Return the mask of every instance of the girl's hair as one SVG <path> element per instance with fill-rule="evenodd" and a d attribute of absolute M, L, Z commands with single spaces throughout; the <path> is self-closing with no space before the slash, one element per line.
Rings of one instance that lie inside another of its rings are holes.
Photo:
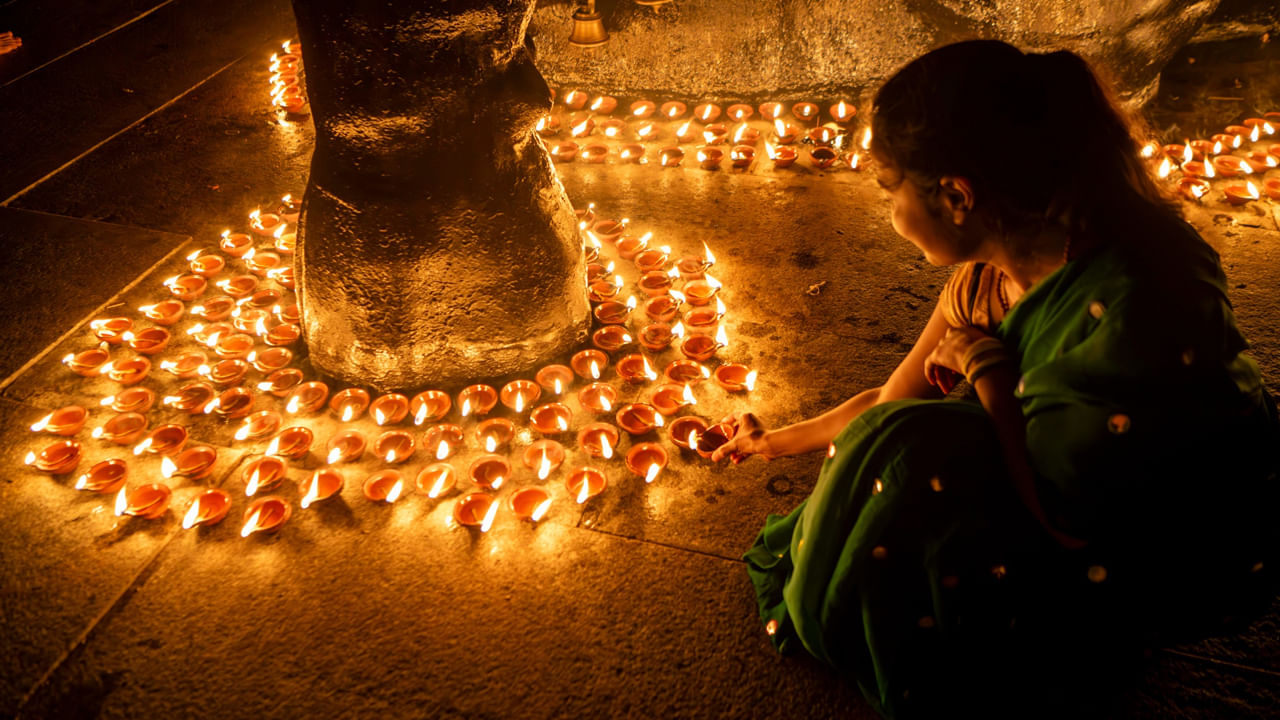
<path fill-rule="evenodd" d="M 1138 225 L 1171 222 L 1181 217 L 1180 205 L 1162 192 L 1139 155 L 1139 145 L 1106 88 L 1083 59 L 1068 51 L 1031 55 L 1003 42 L 979 40 L 947 45 L 912 61 L 884 84 L 874 100 L 872 150 L 892 163 L 923 193 L 936 192 L 943 175 L 963 176 L 971 182 L 981 210 L 985 211 L 999 233 L 1031 232 L 1048 225 L 1061 225 L 1074 234 L 1091 235 L 1101 240 Z"/>

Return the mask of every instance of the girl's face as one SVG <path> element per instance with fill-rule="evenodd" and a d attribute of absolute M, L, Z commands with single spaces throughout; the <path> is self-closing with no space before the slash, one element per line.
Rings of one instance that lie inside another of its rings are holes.
<path fill-rule="evenodd" d="M 899 170 L 889 162 L 876 156 L 876 181 L 888 195 L 892 203 L 891 218 L 895 231 L 923 252 L 927 261 L 936 266 L 951 265 L 968 260 L 973 249 L 948 208 L 944 207 L 939 192 L 924 193 Z"/>

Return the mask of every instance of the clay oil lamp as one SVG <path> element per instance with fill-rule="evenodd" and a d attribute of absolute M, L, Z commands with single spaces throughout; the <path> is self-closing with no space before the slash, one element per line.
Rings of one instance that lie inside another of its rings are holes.
<path fill-rule="evenodd" d="M 212 366 L 205 366 L 200 369 L 200 374 L 205 375 L 217 386 L 225 387 L 241 383 L 250 366 L 246 360 L 234 359 L 220 361 Z"/>
<path fill-rule="evenodd" d="M 1223 177 L 1233 177 L 1243 174 L 1252 174 L 1253 170 L 1242 158 L 1232 155 L 1219 155 L 1211 161 L 1213 167 L 1217 175 Z"/>
<path fill-rule="evenodd" d="M 552 147 L 549 152 L 553 159 L 557 162 L 566 163 L 571 162 L 576 158 L 579 148 L 578 144 L 569 140 L 565 140 Z"/>
<path fill-rule="evenodd" d="M 154 429 L 132 449 L 134 455 L 140 455 L 145 452 L 152 454 L 168 456 L 176 455 L 182 449 L 189 437 L 189 433 L 184 426 L 176 424 L 163 424 Z"/>
<path fill-rule="evenodd" d="M 654 102 L 647 100 L 638 100 L 629 105 L 629 112 L 631 116 L 637 119 L 644 119 L 652 116 L 658 107 Z"/>
<path fill-rule="evenodd" d="M 641 122 L 636 127 L 635 136 L 637 141 L 648 142 L 656 140 L 661 135 L 657 127 L 651 122 Z"/>
<path fill-rule="evenodd" d="M 658 376 L 649 363 L 647 357 L 640 353 L 634 353 L 622 357 L 615 366 L 618 375 L 626 382 L 632 384 L 642 384 L 648 381 L 655 380 Z"/>
<path fill-rule="evenodd" d="M 755 154 L 755 149 L 749 146 L 743 145 L 736 145 L 730 152 L 730 158 L 732 167 L 740 169 L 748 168 L 754 162 Z"/>
<path fill-rule="evenodd" d="M 283 420 L 279 414 L 270 410 L 263 410 L 249 415 L 244 419 L 241 426 L 235 434 L 235 439 L 240 442 L 249 439 L 257 439 L 277 433 Z"/>
<path fill-rule="evenodd" d="M 337 433 L 330 438 L 327 444 L 326 464 L 334 464 L 340 462 L 353 462 L 359 460 L 363 455 L 367 443 L 364 435 L 357 430 L 347 429 Z"/>
<path fill-rule="evenodd" d="M 250 230 L 254 233 L 261 236 L 270 236 L 276 231 L 277 227 L 281 222 L 281 218 L 276 213 L 263 213 L 258 209 L 255 210 L 249 214 L 249 222 Z"/>
<path fill-rule="evenodd" d="M 293 255 L 296 251 L 296 239 L 297 237 L 295 232 L 285 232 L 274 238 L 273 248 L 282 255 Z M 292 270 L 288 265 L 277 269 L 276 273 L 281 272 L 287 269 Z M 268 273 L 268 276 L 278 280 L 277 274 Z M 292 284 L 287 284 L 288 287 L 292 287 Z"/>
<path fill-rule="evenodd" d="M 645 150 L 643 146 L 637 143 L 629 143 L 621 145 L 618 149 L 618 154 L 620 159 L 624 162 L 635 164 L 643 164 L 646 162 L 645 157 Z"/>
<path fill-rule="evenodd" d="M 302 508 L 306 509 L 313 503 L 327 499 L 338 493 L 343 487 L 345 483 L 345 477 L 336 468 L 326 467 L 314 471 L 308 481 L 304 483 L 305 491 L 300 503 Z"/>
<path fill-rule="evenodd" d="M 573 412 L 565 404 L 554 402 L 535 407 L 530 414 L 530 422 L 533 428 L 544 435 L 552 435 L 568 431 Z"/>
<path fill-rule="evenodd" d="M 678 101 L 669 101 L 662 104 L 659 111 L 667 120 L 672 121 L 679 119 L 687 112 L 687 108 L 686 104 Z"/>
<path fill-rule="evenodd" d="M 393 503 L 401 496 L 404 486 L 404 476 L 399 472 L 392 469 L 384 469 L 369 476 L 364 483 L 362 489 L 366 498 L 374 502 L 385 502 L 389 504 Z"/>
<path fill-rule="evenodd" d="M 575 208 L 575 215 L 578 221 L 580 230 L 589 230 L 595 225 L 595 220 L 594 203 L 588 203 L 587 208 Z"/>
<path fill-rule="evenodd" d="M 620 435 L 618 428 L 609 423 L 597 422 L 586 425 L 579 430 L 577 438 L 578 445 L 590 456 L 606 459 L 611 459 L 614 454 L 614 449 L 619 445 Z"/>
<path fill-rule="evenodd" d="M 36 470 L 54 475 L 62 475 L 72 472 L 79 463 L 82 455 L 81 445 L 73 440 L 61 440 L 45 447 L 38 452 L 28 452 L 24 461 L 26 465 L 34 467 Z"/>
<path fill-rule="evenodd" d="M 829 147 L 815 147 L 808 152 L 812 166 L 817 169 L 825 169 L 829 167 L 834 163 L 838 156 L 835 150 Z"/>
<path fill-rule="evenodd" d="M 1178 189 L 1180 193 L 1189 200 L 1199 201 L 1205 195 L 1210 191 L 1210 184 L 1205 180 L 1193 177 L 1182 177 L 1178 183 Z"/>
<path fill-rule="evenodd" d="M 245 537 L 258 532 L 277 532 L 291 516 L 291 506 L 284 499 L 277 496 L 269 496 L 258 499 L 247 508 L 243 516 L 244 520 L 241 531 L 241 537 Z"/>
<path fill-rule="evenodd" d="M 494 453 L 500 450 L 506 449 L 515 435 L 516 431 L 514 423 L 504 418 L 491 418 L 478 423 L 475 434 L 478 445 L 483 448 L 486 453 Z"/>
<path fill-rule="evenodd" d="M 245 358 L 254 347 L 254 336 L 244 333 L 220 333 L 210 339 L 209 344 L 218 356 L 225 359 Z"/>
<path fill-rule="evenodd" d="M 1260 193 L 1258 188 L 1251 180 L 1244 184 L 1231 184 L 1223 188 L 1225 198 L 1228 203 L 1234 206 L 1238 206 L 1246 204 L 1252 201 L 1260 199 Z"/>
<path fill-rule="evenodd" d="M 94 320 L 90 322 L 90 328 L 95 336 L 99 341 L 114 345 L 122 344 L 123 340 L 122 335 L 132 329 L 133 325 L 132 319 L 121 316 Z"/>
<path fill-rule="evenodd" d="M 194 382 L 183 386 L 177 390 L 175 394 L 166 396 L 161 400 L 162 404 L 190 414 L 203 413 L 205 406 L 215 399 L 216 391 L 211 385 L 201 382 Z"/>
<path fill-rule="evenodd" d="M 1184 175 L 1196 178 L 1204 178 L 1209 179 L 1215 177 L 1217 173 L 1215 171 L 1212 162 L 1191 161 L 1182 164 L 1182 170 Z"/>
<path fill-rule="evenodd" d="M 209 488 L 204 490 L 193 499 L 184 515 L 182 525 L 184 529 L 189 529 L 199 526 L 212 526 L 223 520 L 228 513 L 232 503 L 230 494 L 223 490 L 216 488 Z"/>
<path fill-rule="evenodd" d="M 227 319 L 237 307 L 234 298 L 225 295 L 210 298 L 191 308 L 192 314 L 211 322 L 217 322 Z"/>
<path fill-rule="evenodd" d="M 1245 157 L 1245 161 L 1255 173 L 1262 173 L 1277 167 L 1280 162 L 1277 158 L 1264 151 L 1257 150 L 1251 152 Z"/>
<path fill-rule="evenodd" d="M 137 441 L 146 430 L 147 422 L 145 415 L 135 412 L 128 412 L 118 414 L 110 418 L 101 426 L 93 430 L 92 437 L 120 445 L 130 445 Z"/>
<path fill-rule="evenodd" d="M 254 241 L 248 234 L 240 233 L 233 233 L 229 230 L 225 230 L 221 236 L 219 247 L 221 251 L 235 258 L 239 258 L 246 254 L 253 246 Z"/>
<path fill-rule="evenodd" d="M 617 425 L 632 435 L 642 435 L 666 424 L 662 415 L 652 405 L 645 403 L 630 403 L 622 406 L 616 415 Z"/>
<path fill-rule="evenodd" d="M 711 335 L 717 332 L 719 323 L 724 314 L 725 307 L 722 301 L 717 296 L 715 308 L 705 306 L 693 308 L 685 313 L 683 322 L 687 331 L 691 334 Z"/>
<path fill-rule="evenodd" d="M 434 452 L 435 460 L 443 460 L 449 457 L 455 450 L 464 444 L 464 432 L 460 426 L 452 424 L 441 424 L 430 427 L 424 435 L 424 447 L 429 451 Z"/>
<path fill-rule="evenodd" d="M 261 372 L 271 373 L 281 369 L 288 365 L 293 360 L 293 352 L 286 348 L 273 347 L 260 351 L 251 352 L 246 358 L 253 367 Z"/>
<path fill-rule="evenodd" d="M 209 445 L 198 445 L 189 447 L 175 454 L 172 458 L 166 456 L 162 460 L 162 473 L 165 478 L 171 478 L 175 476 L 185 477 L 192 480 L 202 479 L 209 475 L 217 458 L 217 450 Z"/>
<path fill-rule="evenodd" d="M 233 327 L 240 331 L 258 334 L 265 334 L 265 324 L 270 315 L 267 310 L 255 308 L 237 308 L 232 314 L 232 321 Z"/>
<path fill-rule="evenodd" d="M 373 453 L 388 463 L 392 464 L 403 463 L 412 457 L 415 451 L 415 447 L 412 435 L 403 431 L 391 430 L 383 433 L 376 438 L 373 445 Z"/>
<path fill-rule="evenodd" d="M 585 349 L 573 355 L 570 361 L 570 366 L 579 377 L 589 380 L 599 380 L 603 368 L 607 367 L 609 360 L 608 354 L 596 349 Z"/>
<path fill-rule="evenodd" d="M 156 398 L 155 392 L 147 388 L 134 386 L 123 390 L 115 394 L 104 397 L 99 404 L 104 407 L 110 407 L 113 411 L 121 413 L 145 413 L 153 406 Z"/>
<path fill-rule="evenodd" d="M 463 418 L 473 415 L 480 416 L 485 415 L 493 409 L 498 402 L 499 394 L 493 387 L 483 384 L 476 384 L 467 387 L 459 393 L 458 402 L 460 413 Z"/>
<path fill-rule="evenodd" d="M 256 290 L 239 300 L 237 304 L 254 309 L 262 309 L 273 308 L 284 297 L 281 291 L 273 289 L 264 289 L 262 290 Z"/>
<path fill-rule="evenodd" d="M 79 477 L 75 485 L 76 490 L 86 490 L 97 493 L 107 493 L 116 492 L 127 480 L 127 465 L 124 460 L 113 458 L 96 463 L 84 474 Z"/>
<path fill-rule="evenodd" d="M 674 360 L 664 369 L 664 376 L 671 382 L 679 384 L 688 384 L 700 382 L 711 376 L 711 371 L 698 362 L 690 360 Z"/>
<path fill-rule="evenodd" d="M 861 168 L 861 155 L 857 152 L 853 152 L 844 154 L 844 166 L 853 171 L 859 171 Z"/>
<path fill-rule="evenodd" d="M 683 407 L 697 404 L 690 385 L 681 385 L 673 383 L 664 383 L 654 388 L 650 393 L 650 402 L 663 416 L 670 416 L 677 412 Z"/>
<path fill-rule="evenodd" d="M 594 164 L 600 164 L 605 162 L 608 156 L 609 150 L 608 146 L 601 143 L 590 143 L 582 147 L 580 153 L 582 160 L 587 163 Z"/>
<path fill-rule="evenodd" d="M 87 409 L 78 405 L 70 405 L 58 409 L 46 415 L 30 426 L 31 432 L 44 432 L 55 435 L 64 436 L 73 436 L 85 425 L 89 414 Z"/>
<path fill-rule="evenodd" d="M 229 419 L 237 419 L 247 416 L 252 412 L 255 401 L 253 393 L 249 390 L 240 386 L 234 386 L 224 391 L 213 401 L 205 407 L 205 414 L 213 413 L 221 417 Z"/>
<path fill-rule="evenodd" d="M 267 448 L 266 454 L 279 456 L 295 460 L 301 459 L 307 455 L 315 437 L 309 428 L 301 426 L 292 426 L 286 428 L 273 438 Z"/>
<path fill-rule="evenodd" d="M 760 138 L 760 131 L 747 125 L 746 123 L 742 123 L 732 132 L 731 145 L 753 148 Z"/>
<path fill-rule="evenodd" d="M 715 170 L 719 168 L 722 162 L 724 155 L 723 150 L 713 147 L 704 147 L 697 151 L 696 155 L 700 168 L 706 170 Z"/>
<path fill-rule="evenodd" d="M 647 249 L 649 240 L 653 237 L 651 232 L 647 232 L 642 235 L 638 236 L 628 234 L 623 236 L 617 240 L 616 245 L 619 255 L 624 259 L 633 260 L 641 252 Z"/>
<path fill-rule="evenodd" d="M 510 465 L 505 458 L 497 455 L 482 455 L 474 460 L 469 467 L 469 476 L 473 483 L 482 488 L 497 490 L 502 486 L 511 473 Z"/>
<path fill-rule="evenodd" d="M 851 121 L 855 116 L 857 111 L 855 106 L 842 100 L 829 107 L 828 112 L 834 122 L 841 124 L 845 124 Z"/>
<path fill-rule="evenodd" d="M 633 339 L 624 326 L 619 324 L 610 324 L 595 331 L 592 336 L 592 343 L 595 347 L 607 352 L 615 351 L 630 343 Z"/>
<path fill-rule="evenodd" d="M 589 283 L 588 288 L 588 296 L 590 301 L 594 303 L 599 303 L 609 301 L 617 296 L 621 289 L 620 285 L 610 281 L 608 278 L 600 278 Z M 615 276 L 620 282 L 621 276 Z"/>
<path fill-rule="evenodd" d="M 832 128 L 824 126 L 819 126 L 811 128 L 807 134 L 809 138 L 815 145 L 823 147 L 830 147 L 836 138 L 837 131 Z"/>
<path fill-rule="evenodd" d="M 139 308 L 143 315 L 159 326 L 168 327 L 179 321 L 185 313 L 185 306 L 181 300 L 170 299 L 153 304 L 143 306 Z"/>
<path fill-rule="evenodd" d="M 456 486 L 457 478 L 457 473 L 451 465 L 444 463 L 433 463 L 422 469 L 414 479 L 419 492 L 433 499 L 437 498 L 450 491 Z"/>
<path fill-rule="evenodd" d="M 1241 136 L 1227 133 L 1211 135 L 1210 139 L 1216 146 L 1220 146 L 1228 152 L 1233 149 L 1238 149 L 1242 144 L 1243 140 Z"/>
<path fill-rule="evenodd" d="M 721 108 L 717 105 L 710 103 L 705 103 L 694 107 L 693 116 L 704 124 L 714 122 L 721 114 Z"/>
<path fill-rule="evenodd" d="M 819 115 L 819 107 L 815 104 L 811 102 L 798 102 L 792 105 L 791 110 L 792 116 L 803 122 L 808 122 L 813 120 Z"/>
<path fill-rule="evenodd" d="M 652 323 L 641 329 L 639 336 L 640 344 L 646 349 L 652 351 L 661 351 L 670 346 L 673 338 L 671 326 L 663 323 Z"/>
<path fill-rule="evenodd" d="M 669 260 L 669 248 L 659 248 L 645 249 L 639 252 L 634 256 L 633 260 L 636 267 L 641 273 L 656 271 L 665 271 Z"/>
<path fill-rule="evenodd" d="M 115 508 L 116 517 L 125 515 L 147 519 L 156 519 L 162 516 L 167 511 L 171 498 L 171 490 L 167 485 L 156 483 L 150 483 L 130 490 L 126 487 L 122 487 L 118 493 Z"/>
<path fill-rule="evenodd" d="M 208 285 L 208 281 L 203 276 L 192 274 L 184 274 L 167 279 L 163 283 L 173 297 L 182 301 L 188 301 L 193 300 L 203 294 Z"/>
<path fill-rule="evenodd" d="M 572 90 L 563 97 L 563 102 L 568 109 L 576 111 L 582 109 L 585 105 L 588 98 L 587 94 L 579 90 Z"/>
<path fill-rule="evenodd" d="M 288 323 L 283 323 L 273 328 L 266 334 L 265 339 L 266 344 L 270 346 L 284 346 L 292 344 L 298 340 L 301 336 L 301 328 L 296 325 Z"/>
<path fill-rule="evenodd" d="M 560 129 L 560 123 L 558 118 L 552 115 L 546 115 L 537 120 L 534 127 L 536 133 L 541 136 L 546 137 L 552 137 L 558 134 Z"/>
<path fill-rule="evenodd" d="M 753 107 L 742 103 L 730 104 L 726 109 L 725 112 L 728 117 L 736 122 L 743 122 L 751 118 L 755 112 Z"/>
<path fill-rule="evenodd" d="M 650 297 L 667 294 L 671 288 L 673 281 L 672 277 L 668 273 L 660 271 L 645 272 L 641 277 L 638 285 L 641 291 L 646 295 Z"/>
<path fill-rule="evenodd" d="M 543 488 L 535 486 L 528 486 L 515 491 L 508 500 L 510 509 L 516 518 L 533 522 L 539 522 L 550 508 L 551 502 L 551 497 L 549 492 Z"/>
<path fill-rule="evenodd" d="M 605 301 L 598 304 L 593 310 L 593 314 L 596 319 L 603 324 L 608 325 L 620 325 L 625 323 L 630 313 L 631 308 L 626 304 L 614 301 Z"/>
<path fill-rule="evenodd" d="M 487 532 L 491 527 L 500 504 L 495 497 L 487 493 L 471 493 L 460 499 L 454 507 L 452 520 L 460 526 L 469 527 L 478 527 L 481 532 Z"/>
<path fill-rule="evenodd" d="M 1231 135 L 1247 137 L 1252 141 L 1255 142 L 1260 138 L 1253 136 L 1254 127 L 1241 124 L 1236 125 L 1230 125 L 1225 128 L 1225 133 Z"/>
<path fill-rule="evenodd" d="M 684 156 L 684 151 L 678 147 L 671 146 L 660 149 L 659 158 L 661 166 L 665 168 L 672 168 L 681 166 Z"/>
<path fill-rule="evenodd" d="M 1251 134 L 1254 129 L 1260 130 L 1262 135 L 1273 135 L 1276 131 L 1274 123 L 1266 118 L 1246 118 L 1241 124 L 1251 129 Z M 1254 138 L 1255 143 L 1258 138 Z"/>
<path fill-rule="evenodd" d="M 749 370 L 746 366 L 736 363 L 726 363 L 716 368 L 713 374 L 716 383 L 728 392 L 753 391 L 758 371 Z"/>
<path fill-rule="evenodd" d="M 778 119 L 774 121 L 773 127 L 776 140 L 781 145 L 789 145 L 794 142 L 802 130 L 798 127 Z"/>
<path fill-rule="evenodd" d="M 617 392 L 613 387 L 605 383 L 594 382 L 580 389 L 578 393 L 578 399 L 583 408 L 598 414 L 611 412 L 616 402 Z"/>
<path fill-rule="evenodd" d="M 611 114 L 616 108 L 618 103 L 614 97 L 605 95 L 595 97 L 588 107 L 590 111 L 597 114 L 606 116 Z"/>
<path fill-rule="evenodd" d="M 626 221 L 600 220 L 588 232 L 590 237 L 594 238 L 601 243 L 616 243 L 626 230 Z"/>
<path fill-rule="evenodd" d="M 863 151 L 869 151 L 871 146 L 873 134 L 870 125 L 864 129 L 858 145 Z"/>
<path fill-rule="evenodd" d="M 718 339 L 705 335 L 691 335 L 681 343 L 680 349 L 683 355 L 688 359 L 700 362 L 705 362 L 714 356 L 718 349 L 724 346 Z M 719 331 L 723 332 L 723 326 Z"/>
<path fill-rule="evenodd" d="M 272 312 L 279 318 L 282 323 L 294 324 L 298 324 L 300 320 L 300 311 L 299 307 L 296 303 L 288 306 L 275 305 Z"/>
<path fill-rule="evenodd" d="M 785 109 L 781 102 L 765 102 L 758 106 L 759 112 L 763 120 L 770 121 L 777 119 L 782 115 Z"/>
<path fill-rule="evenodd" d="M 226 265 L 225 259 L 219 255 L 214 254 L 200 255 L 201 251 L 198 250 L 187 256 L 190 271 L 195 274 L 203 276 L 207 278 L 218 274 Z"/>
<path fill-rule="evenodd" d="M 330 411 L 342 422 L 348 422 L 360 418 L 370 405 L 370 396 L 368 392 L 360 388 L 348 388 L 334 394 L 329 401 Z"/>
<path fill-rule="evenodd" d="M 286 411 L 291 414 L 302 412 L 315 412 L 324 406 L 329 394 L 328 386 L 324 383 L 319 381 L 309 381 L 295 386 L 287 395 Z"/>
<path fill-rule="evenodd" d="M 670 294 L 656 296 L 649 299 L 643 304 L 642 308 L 647 318 L 654 322 L 667 323 L 676 317 L 681 301 L 676 297 Z"/>
<path fill-rule="evenodd" d="M 1179 163 L 1203 159 L 1203 152 L 1194 149 L 1189 141 L 1187 144 L 1167 144 L 1161 147 L 1160 150 L 1164 157 L 1173 161 Z"/>
<path fill-rule="evenodd" d="M 1280 200 L 1280 179 L 1269 179 L 1264 181 L 1264 191 L 1269 198 L 1273 200 Z"/>
<path fill-rule="evenodd" d="M 690 305 L 701 306 L 711 303 L 716 297 L 722 285 L 718 280 L 708 274 L 701 279 L 688 281 L 683 289 L 686 300 Z"/>
<path fill-rule="evenodd" d="M 720 423 L 711 426 L 704 431 L 697 434 L 694 446 L 695 451 L 703 458 L 710 458 L 714 451 L 731 439 L 736 431 L 729 423 Z"/>
<path fill-rule="evenodd" d="M 729 130 L 727 126 L 721 123 L 714 123 L 703 127 L 702 137 L 705 145 L 712 146 L 725 144 L 728 140 Z M 703 159 L 699 158 L 700 163 Z"/>
<path fill-rule="evenodd" d="M 518 413 L 522 413 L 529 405 L 537 400 L 541 394 L 541 387 L 533 381 L 518 378 L 504 385 L 500 392 L 500 399 L 503 405 Z"/>
<path fill-rule="evenodd" d="M 399 424 L 408 414 L 410 405 L 409 399 L 405 396 L 395 393 L 381 395 L 369 405 L 369 411 L 378 426 Z"/>
<path fill-rule="evenodd" d="M 148 358 L 141 356 L 133 357 L 104 364 L 100 369 L 109 379 L 124 385 L 130 385 L 138 383 L 148 375 L 152 365 Z"/>
<path fill-rule="evenodd" d="M 661 470 L 667 466 L 668 456 L 666 451 L 661 445 L 651 442 L 635 444 L 627 453 L 625 461 L 628 468 L 632 473 L 644 478 L 646 484 L 654 482 Z"/>
<path fill-rule="evenodd" d="M 293 368 L 284 368 L 270 373 L 265 380 L 257 384 L 257 388 L 262 391 L 267 392 L 277 397 L 284 397 L 290 394 L 294 388 L 302 382 L 303 378 L 301 371 Z"/>
<path fill-rule="evenodd" d="M 767 142 L 765 144 L 766 153 L 773 162 L 775 169 L 782 169 L 791 166 L 795 161 L 797 156 L 794 149 L 783 145 L 777 147 Z"/>
<path fill-rule="evenodd" d="M 696 416 L 683 416 L 673 420 L 667 429 L 668 435 L 672 442 L 683 449 L 692 450 L 696 442 L 696 437 L 707 429 L 707 422 Z"/>
<path fill-rule="evenodd" d="M 535 471 L 539 480 L 544 480 L 561 465 L 566 455 L 564 447 L 560 443 L 553 440 L 541 440 L 533 443 L 525 449 L 522 456 L 525 467 Z M 497 486 L 493 486 L 495 490 Z"/>
<path fill-rule="evenodd" d="M 190 351 L 180 355 L 174 360 L 161 360 L 160 368 L 180 379 L 190 379 L 201 374 L 202 370 L 212 371 L 207 364 L 208 359 L 205 353 L 198 351 Z"/>
<path fill-rule="evenodd" d="M 601 470 L 587 466 L 583 466 L 575 469 L 566 476 L 565 485 L 566 489 L 578 504 L 582 504 L 591 498 L 603 492 L 607 485 L 606 475 Z"/>
<path fill-rule="evenodd" d="M 413 415 L 415 425 L 420 426 L 428 422 L 434 422 L 443 418 L 451 408 L 452 402 L 448 394 L 438 390 L 426 390 L 414 396 L 410 403 L 410 410 Z"/>
<path fill-rule="evenodd" d="M 574 374 L 571 368 L 565 365 L 553 364 L 542 368 L 535 374 L 535 380 L 540 387 L 558 396 L 562 394 L 573 382 Z"/>
<path fill-rule="evenodd" d="M 78 375 L 86 377 L 95 377 L 101 374 L 103 366 L 108 362 L 110 356 L 106 350 L 101 348 L 92 348 L 79 353 L 69 354 L 62 358 L 62 362 Z"/>
<path fill-rule="evenodd" d="M 301 199 L 294 199 L 291 193 L 283 196 L 280 203 L 275 212 L 283 221 L 292 223 L 297 222 L 300 214 L 302 204 Z"/>
<path fill-rule="evenodd" d="M 690 120 L 678 125 L 675 129 L 675 135 L 678 142 L 683 143 L 688 143 L 698 141 L 702 136 L 703 128 L 692 120 Z"/>

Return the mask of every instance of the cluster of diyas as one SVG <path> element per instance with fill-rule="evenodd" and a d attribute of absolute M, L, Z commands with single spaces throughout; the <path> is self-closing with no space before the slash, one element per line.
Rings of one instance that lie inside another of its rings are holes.
<path fill-rule="evenodd" d="M 139 315 L 96 318 L 87 325 L 94 345 L 63 357 L 67 369 L 87 380 L 81 394 L 93 396 L 106 416 L 91 424 L 89 406 L 73 405 L 54 410 L 31 426 L 32 431 L 57 435 L 59 440 L 27 455 L 27 465 L 50 475 L 72 475 L 85 455 L 110 455 L 112 448 L 132 449 L 121 457 L 95 457 L 74 483 L 78 490 L 115 495 L 115 515 L 163 519 L 176 493 L 188 502 L 182 518 L 185 528 L 217 525 L 243 497 L 241 535 L 277 531 L 295 512 L 341 497 L 349 476 L 361 476 L 360 491 L 370 502 L 392 504 L 414 489 L 432 503 L 452 499 L 451 524 L 488 530 L 504 506 L 514 518 L 536 523 L 548 515 L 554 498 L 553 480 L 562 480 L 566 496 L 579 505 L 606 491 L 611 475 L 628 474 L 652 484 L 674 459 L 707 457 L 734 432 L 688 412 L 713 384 L 720 405 L 754 388 L 756 372 L 717 357 L 728 344 L 720 282 L 708 273 L 716 260 L 704 243 L 702 253 L 676 257 L 670 247 L 651 247 L 652 233 L 632 234 L 629 221 L 596 220 L 593 206 L 578 212 L 589 269 L 585 280 L 597 323 L 591 346 L 538 370 L 532 377 L 468 386 L 453 394 L 439 389 L 377 395 L 358 387 L 334 389 L 310 372 L 293 348 L 300 338 L 292 261 L 299 203 L 287 194 L 275 207 L 249 213 L 247 232 L 224 231 L 216 249 L 196 250 L 185 257 L 186 271 L 162 282 L 166 296 L 138 308 Z M 217 444 L 250 450 L 232 477 L 235 490 L 204 486 L 218 459 Z"/>
<path fill-rule="evenodd" d="M 809 163 L 817 170 L 838 167 L 859 170 L 862 153 L 870 146 L 870 128 L 855 128 L 856 107 L 842 99 L 824 108 L 813 102 L 797 102 L 788 107 L 778 102 L 764 102 L 757 107 L 740 102 L 723 107 L 712 103 L 697 104 L 690 110 L 688 103 L 672 100 L 660 104 L 644 99 L 628 100 L 623 108 L 615 97 L 604 95 L 592 96 L 578 89 L 563 94 L 551 113 L 539 120 L 535 127 L 556 162 L 625 163 L 645 164 L 655 159 L 663 167 L 683 167 L 690 153 L 700 169 L 717 170 L 727 162 L 731 168 L 747 171 L 757 163 L 757 149 L 763 140 L 765 155 L 775 168 L 791 167 L 797 158 L 796 143 L 806 146 Z"/>
<path fill-rule="evenodd" d="M 281 114 L 284 122 L 291 117 L 296 119 L 307 115 L 307 103 L 302 82 L 302 64 L 301 49 L 297 43 L 291 40 L 287 40 L 282 43 L 281 52 L 273 53 L 269 59 L 269 78 L 271 106 Z"/>
<path fill-rule="evenodd" d="M 1148 143 L 1143 149 L 1144 156 L 1158 163 L 1156 171 L 1160 178 L 1175 181 L 1181 194 L 1188 199 L 1198 202 L 1209 194 L 1212 188 L 1211 181 L 1224 180 L 1221 199 L 1231 205 L 1241 206 L 1260 199 L 1264 194 L 1272 200 L 1280 200 L 1280 178 L 1266 176 L 1280 167 L 1280 145 L 1271 140 L 1280 125 L 1280 112 L 1272 111 L 1226 127 L 1224 132 L 1212 135 L 1209 139 L 1186 140 L 1181 144 Z"/>

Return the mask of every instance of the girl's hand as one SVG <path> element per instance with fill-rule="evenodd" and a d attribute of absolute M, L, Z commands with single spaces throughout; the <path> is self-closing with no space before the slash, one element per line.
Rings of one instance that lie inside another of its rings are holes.
<path fill-rule="evenodd" d="M 729 457 L 735 464 L 752 455 L 758 455 L 767 460 L 771 459 L 771 450 L 764 438 L 766 430 L 753 413 L 734 413 L 721 421 L 735 427 L 734 437 L 713 452 L 711 459 L 714 463 Z"/>
<path fill-rule="evenodd" d="M 975 342 L 989 336 L 980 329 L 973 327 L 951 328 L 925 360 L 924 370 L 927 381 L 940 388 L 944 394 L 949 393 L 963 376 L 962 369 L 962 360 L 969 347 Z"/>

